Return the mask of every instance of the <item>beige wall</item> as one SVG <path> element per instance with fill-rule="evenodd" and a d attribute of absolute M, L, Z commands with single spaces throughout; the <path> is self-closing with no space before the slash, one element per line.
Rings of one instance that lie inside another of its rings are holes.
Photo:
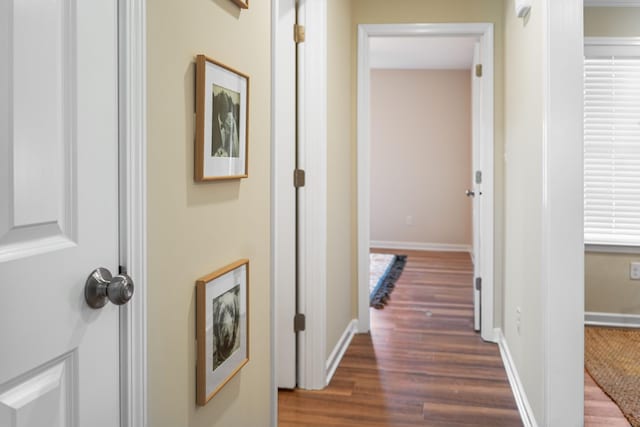
<path fill-rule="evenodd" d="M 636 37 L 640 36 L 640 8 L 606 7 L 586 7 L 584 10 L 584 35 L 590 37 Z"/>
<path fill-rule="evenodd" d="M 463 194 L 471 185 L 471 70 L 397 70 L 375 69 L 371 73 L 371 241 L 406 242 L 470 246 L 472 241 L 471 228 L 471 200 Z M 407 217 L 412 217 L 412 224 L 407 224 Z"/>
<path fill-rule="evenodd" d="M 494 113 L 495 177 L 494 197 L 495 223 L 495 250 L 494 257 L 495 281 L 494 285 L 495 297 L 494 301 L 496 326 L 501 326 L 502 284 L 503 197 L 503 113 L 503 37 L 504 0 L 498 0 L 382 0 L 352 0 L 352 18 L 353 22 L 352 35 L 352 79 L 356 82 L 357 24 L 412 23 L 490 22 L 494 25 L 495 109 Z M 352 106 L 355 118 L 356 104 L 356 87 L 352 84 Z M 355 186 L 356 178 L 356 168 L 354 155 L 352 178 L 352 185 Z M 353 140 L 352 145 L 354 152 L 356 147 L 355 130 L 356 120 L 353 121 Z M 352 203 L 353 215 L 357 215 L 356 197 Z M 357 283 L 356 273 L 354 269 L 352 282 Z M 353 231 L 353 242 L 357 241 L 355 227 Z M 357 310 L 354 299 L 353 304 L 354 314 Z M 355 258 L 356 246 L 352 250 Z"/>
<path fill-rule="evenodd" d="M 622 314 L 640 314 L 640 282 L 629 280 L 629 265 L 631 261 L 640 261 L 640 255 L 592 253 L 585 252 L 585 311 Z M 640 8 L 624 8 L 614 7 L 610 8 L 590 7 L 585 9 L 584 20 L 584 31 L 586 37 L 640 37 Z"/>
<path fill-rule="evenodd" d="M 503 330 L 528 398 L 538 422 L 544 424 L 543 375 L 543 321 L 540 268 L 541 264 L 542 176 L 543 106 L 542 53 L 543 43 L 542 0 L 534 0 L 529 18 L 524 20 L 515 17 L 513 0 L 505 2 L 505 93 L 505 151 L 504 155 L 505 175 L 504 303 L 504 317 Z"/>
<path fill-rule="evenodd" d="M 350 98 L 352 81 L 350 69 L 351 47 L 351 9 L 349 0 L 328 0 L 327 20 L 329 29 L 327 57 L 328 61 L 328 126 L 327 139 L 328 143 L 327 222 L 327 332 L 326 351 L 328 357 L 335 347 L 350 321 L 356 317 L 352 311 L 352 302 L 353 272 L 356 260 L 351 252 L 351 240 L 353 225 L 351 211 L 351 202 L 355 194 L 350 184 L 352 161 L 352 151 L 350 146 L 352 121 Z"/>
<path fill-rule="evenodd" d="M 149 425 L 155 427 L 259 427 L 268 425 L 270 417 L 271 379 L 270 340 L 270 103 L 270 2 L 252 1 L 250 9 L 242 12 L 228 0 L 157 0 L 147 3 L 148 45 L 148 233 L 149 263 L 148 299 Z M 204 408 L 195 405 L 195 279 L 242 257 L 250 258 L 250 362 Z M 249 178 L 224 182 L 196 184 L 193 180 L 194 144 L 194 56 L 203 53 L 250 75 Z"/>
<path fill-rule="evenodd" d="M 630 262 L 640 262 L 640 255 L 608 253 L 587 253 L 585 263 L 585 312 L 593 312 L 623 314 L 640 314 L 640 281 L 629 279 Z"/>

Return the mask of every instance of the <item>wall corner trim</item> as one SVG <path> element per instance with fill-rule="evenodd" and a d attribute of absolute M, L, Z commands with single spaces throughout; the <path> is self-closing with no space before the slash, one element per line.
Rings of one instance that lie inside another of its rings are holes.
<path fill-rule="evenodd" d="M 148 369 L 147 346 L 147 172 L 147 127 L 146 92 L 147 84 L 146 61 L 146 0 L 119 0 L 119 93 L 119 119 L 121 179 L 122 179 L 120 200 L 121 208 L 120 262 L 127 267 L 129 275 L 135 280 L 136 292 L 131 302 L 120 309 L 120 391 L 121 395 L 120 422 L 121 427 L 145 427 L 149 424 L 147 377 Z"/>
<path fill-rule="evenodd" d="M 354 336 L 358 330 L 358 319 L 352 319 L 349 323 L 333 350 L 326 361 L 326 385 L 328 386 L 336 371 L 339 365 Z"/>
<path fill-rule="evenodd" d="M 514 397 L 524 426 L 527 427 L 538 427 L 534 414 L 529 402 L 517 369 L 510 352 L 506 338 L 501 329 L 498 329 L 496 333 L 501 356 Z"/>

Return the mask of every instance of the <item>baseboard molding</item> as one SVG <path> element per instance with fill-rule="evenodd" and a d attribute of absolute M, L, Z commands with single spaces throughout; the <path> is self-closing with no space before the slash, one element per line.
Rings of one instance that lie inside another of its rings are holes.
<path fill-rule="evenodd" d="M 592 312 L 585 312 L 585 325 L 594 326 L 626 327 L 631 328 L 640 328 L 640 315 Z"/>
<path fill-rule="evenodd" d="M 500 352 L 508 378 L 524 427 L 537 427 L 538 425 L 535 418 L 519 376 L 517 369 L 513 360 L 505 337 L 501 329 L 498 333 L 499 336 L 498 341 Z"/>
<path fill-rule="evenodd" d="M 375 248 L 386 249 L 409 250 L 435 251 L 458 252 L 472 252 L 472 248 L 470 245 L 454 244 L 429 243 L 417 242 L 384 241 L 372 241 L 370 243 L 370 247 Z"/>
<path fill-rule="evenodd" d="M 329 384 L 352 339 L 354 335 L 358 330 L 358 323 L 357 319 L 353 319 L 347 326 L 330 355 L 326 363 L 326 381 L 325 385 Z"/>

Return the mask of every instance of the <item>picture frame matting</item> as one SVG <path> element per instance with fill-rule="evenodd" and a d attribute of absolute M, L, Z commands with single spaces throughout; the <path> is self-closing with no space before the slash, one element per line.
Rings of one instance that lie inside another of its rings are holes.
<path fill-rule="evenodd" d="M 241 259 L 198 279 L 196 283 L 196 337 L 197 341 L 196 386 L 196 400 L 198 405 L 203 406 L 217 394 L 249 361 L 249 259 Z"/>
<path fill-rule="evenodd" d="M 248 177 L 248 160 L 250 81 L 249 76 L 222 63 L 204 55 L 196 55 L 196 125 L 194 178 L 196 182 L 212 181 L 244 178 Z"/>

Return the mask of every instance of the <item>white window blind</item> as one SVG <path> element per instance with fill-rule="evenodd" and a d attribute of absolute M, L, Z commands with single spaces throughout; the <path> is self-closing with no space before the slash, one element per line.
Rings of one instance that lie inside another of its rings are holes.
<path fill-rule="evenodd" d="M 585 67 L 584 120 L 584 216 L 585 244 L 640 246 L 640 55 L 633 57 L 624 55 L 604 56 L 599 49 L 597 56 L 590 56 L 586 49 Z"/>

